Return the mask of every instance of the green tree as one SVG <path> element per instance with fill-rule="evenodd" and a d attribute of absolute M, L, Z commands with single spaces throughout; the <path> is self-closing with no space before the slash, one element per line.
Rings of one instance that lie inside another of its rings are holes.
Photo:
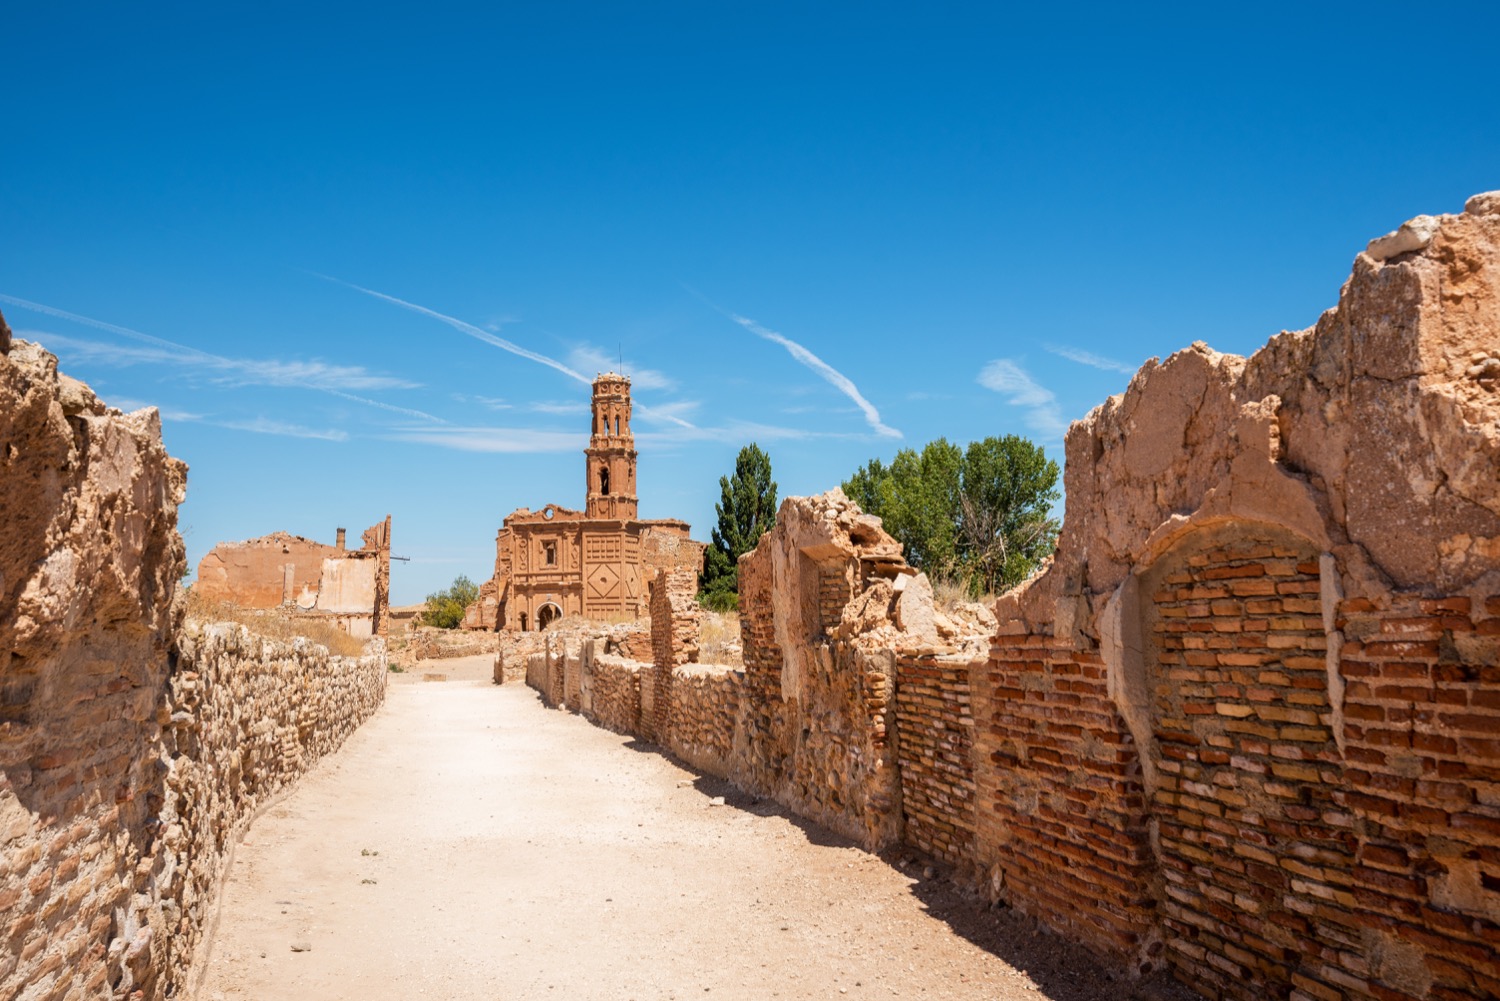
<path fill-rule="evenodd" d="M 477 600 L 480 588 L 464 575 L 458 576 L 449 588 L 429 595 L 426 599 L 426 609 L 420 614 L 420 624 L 448 629 L 456 628 L 462 623 L 465 608 Z"/>
<path fill-rule="evenodd" d="M 1008 435 L 971 443 L 964 451 L 941 437 L 918 451 L 903 448 L 887 466 L 879 459 L 871 460 L 842 485 L 845 493 L 865 510 L 882 518 L 885 530 L 902 543 L 909 563 L 935 578 L 962 583 L 973 595 L 1006 589 L 1024 580 L 1054 548 L 1058 525 L 1050 515 L 1060 471 L 1039 446 L 1024 438 Z"/>
<path fill-rule="evenodd" d="M 958 548 L 956 512 L 962 475 L 963 451 L 942 437 L 924 446 L 920 453 L 912 449 L 901 449 L 888 467 L 875 458 L 843 485 L 844 492 L 867 512 L 881 517 L 886 531 L 902 543 L 908 562 L 934 576 L 948 576 L 956 560 Z"/>
<path fill-rule="evenodd" d="M 1043 449 L 1024 437 L 1009 435 L 971 443 L 964 455 L 957 522 L 959 566 L 972 594 L 1003 591 L 1025 580 L 1054 548 L 1060 524 L 1051 515 L 1051 506 L 1059 497 L 1057 486 L 1061 471 L 1055 461 L 1047 459 Z"/>
<path fill-rule="evenodd" d="M 772 479 L 770 457 L 753 442 L 739 451 L 732 477 L 720 477 L 721 502 L 716 505 L 717 526 L 712 533 L 712 544 L 706 554 L 705 567 L 700 579 L 700 601 L 707 607 L 717 610 L 731 610 L 738 607 L 738 557 L 756 547 L 762 534 L 774 527 L 777 503 L 777 485 Z"/>

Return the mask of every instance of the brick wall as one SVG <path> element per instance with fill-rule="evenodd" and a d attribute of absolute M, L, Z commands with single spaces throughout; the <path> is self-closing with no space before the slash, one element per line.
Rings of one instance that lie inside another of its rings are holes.
<path fill-rule="evenodd" d="M 975 676 L 975 704 L 984 708 L 976 718 L 977 859 L 988 870 L 991 894 L 1097 951 L 1119 960 L 1150 966 L 1155 904 L 1151 892 L 1152 861 L 1140 766 L 1132 738 L 1110 694 L 1102 659 L 1096 650 L 1078 650 L 1047 635 L 1022 631 L 1009 622 L 995 640 L 987 666 Z"/>
<path fill-rule="evenodd" d="M 1358 947 L 1330 958 L 1330 978 L 1355 997 L 1451 999 L 1500 996 L 1500 656 L 1500 596 L 1481 594 L 1435 598 L 1394 596 L 1387 601 L 1352 599 L 1341 604 L 1342 672 L 1345 682 L 1346 787 L 1338 797 L 1349 813 L 1354 835 L 1354 863 L 1342 905 L 1357 911 Z"/>
<path fill-rule="evenodd" d="M 1165 560 L 1146 578 L 1150 596 L 1147 666 L 1154 702 L 1155 751 L 1160 779 L 1151 807 L 1159 825 L 1159 864 L 1165 881 L 1161 909 L 1170 961 L 1184 979 L 1211 996 L 1251 1000 L 1297 988 L 1313 996 L 1342 988 L 1328 972 L 1340 951 L 1358 942 L 1361 934 L 1349 890 L 1353 843 L 1352 818 L 1339 801 L 1344 775 L 1329 700 L 1317 552 L 1293 540 L 1221 542 L 1209 536 L 1204 548 L 1186 547 Z"/>
<path fill-rule="evenodd" d="M 973 862 L 977 812 L 974 773 L 974 722 L 970 692 L 970 675 L 975 665 L 966 658 L 904 653 L 896 659 L 895 712 L 904 824 L 903 841 L 932 856 L 954 863 Z"/>

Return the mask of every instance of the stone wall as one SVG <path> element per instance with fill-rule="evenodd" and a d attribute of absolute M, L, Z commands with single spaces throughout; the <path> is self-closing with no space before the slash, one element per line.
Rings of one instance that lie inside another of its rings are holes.
<path fill-rule="evenodd" d="M 623 734 L 635 734 L 639 732 L 641 709 L 642 664 L 602 653 L 593 658 L 592 694 L 590 718 L 601 727 Z"/>
<path fill-rule="evenodd" d="M 185 985 L 188 974 L 197 970 L 203 934 L 210 919 L 230 850 L 260 809 L 341 743 L 383 704 L 387 675 L 386 656 L 378 644 L 362 658 L 333 657 L 325 648 L 303 641 L 286 642 L 258 637 L 239 624 L 189 624 L 182 635 L 177 670 L 171 675 L 169 712 L 161 749 L 167 762 L 164 800 L 158 814 L 159 850 L 144 855 L 137 866 L 137 900 L 150 903 L 129 911 L 120 935 L 130 943 L 150 942 L 152 966 L 162 985 Z M 143 879 L 141 869 L 149 862 L 151 874 Z"/>
<path fill-rule="evenodd" d="M 184 993 L 230 845 L 258 806 L 335 745 L 380 703 L 385 677 L 383 652 L 358 663 L 331 659 L 319 647 L 281 647 L 252 639 L 238 627 L 183 628 L 173 589 L 186 564 L 175 523 L 187 469 L 165 453 L 154 408 L 127 415 L 104 407 L 86 386 L 57 373 L 56 360 L 31 343 L 10 340 L 0 318 L 0 492 L 7 512 L 0 522 L 0 925 L 7 939 L 0 961 L 0 996 L 34 998 L 112 996 L 153 999 Z"/>
<path fill-rule="evenodd" d="M 726 666 L 691 664 L 673 669 L 672 695 L 665 744 L 675 755 L 693 767 L 712 775 L 723 777 L 730 775 L 735 723 L 738 715 L 742 673 Z"/>

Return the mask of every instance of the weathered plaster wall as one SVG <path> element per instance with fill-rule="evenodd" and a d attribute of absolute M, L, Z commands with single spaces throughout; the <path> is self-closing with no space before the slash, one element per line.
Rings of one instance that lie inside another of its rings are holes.
<path fill-rule="evenodd" d="M 219 543 L 200 560 L 193 588 L 196 597 L 209 604 L 220 603 L 255 609 L 284 608 L 306 614 L 326 616 L 351 635 L 362 637 L 389 635 L 390 516 L 363 532 L 362 549 L 348 550 L 343 547 L 343 529 L 339 529 L 339 545 L 327 545 L 283 532 L 244 541 Z"/>
<path fill-rule="evenodd" d="M 30 343 L 10 340 L 0 319 L 0 720 L 0 996 L 22 999 L 107 997 L 162 998 L 184 993 L 229 847 L 258 805 L 336 744 L 380 702 L 386 680 L 383 653 L 357 663 L 331 659 L 318 647 L 284 648 L 252 639 L 237 626 L 183 629 L 173 593 L 185 565 L 176 520 L 186 469 L 164 451 L 155 410 L 126 415 L 105 408 L 84 385 L 57 373 L 55 359 Z"/>

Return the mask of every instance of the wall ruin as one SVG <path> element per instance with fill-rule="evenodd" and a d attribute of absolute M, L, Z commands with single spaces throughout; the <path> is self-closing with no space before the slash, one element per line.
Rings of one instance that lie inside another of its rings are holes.
<path fill-rule="evenodd" d="M 1462 215 L 1416 218 L 1360 254 L 1336 305 L 1312 329 L 1279 335 L 1247 360 L 1197 345 L 1140 369 L 1127 389 L 1072 426 L 1067 438 L 1067 512 L 1056 555 L 1040 575 L 1000 599 L 982 633 L 944 620 L 878 526 L 836 493 L 786 501 L 776 530 L 740 562 L 744 672 L 698 673 L 674 646 L 639 668 L 637 732 L 673 749 L 687 743 L 674 727 L 701 729 L 703 690 L 716 690 L 708 747 L 727 729 L 732 751 L 701 766 L 874 848 L 904 842 L 955 865 L 991 895 L 1140 974 L 1164 967 L 1209 998 L 1437 1001 L 1500 997 L 1500 192 L 1471 198 Z"/>
<path fill-rule="evenodd" d="M 385 658 L 379 647 L 361 661 L 332 658 L 321 647 L 259 640 L 237 626 L 184 626 L 173 590 L 186 565 L 176 520 L 187 468 L 165 453 L 154 408 L 124 415 L 101 404 L 87 386 L 58 373 L 55 359 L 30 342 L 11 340 L 0 318 L 0 563 L 0 929 L 0 995 L 19 998 L 124 997 L 145 1001 L 184 994 L 231 847 L 258 808 L 374 711 L 384 697 Z"/>
<path fill-rule="evenodd" d="M 245 541 L 219 543 L 200 560 L 193 588 L 195 596 L 207 604 L 222 603 L 248 609 L 276 609 L 328 619 L 355 638 L 389 635 L 389 596 L 391 549 L 391 517 L 363 531 L 361 549 L 347 550 L 342 527 L 333 546 L 281 532 Z"/>

